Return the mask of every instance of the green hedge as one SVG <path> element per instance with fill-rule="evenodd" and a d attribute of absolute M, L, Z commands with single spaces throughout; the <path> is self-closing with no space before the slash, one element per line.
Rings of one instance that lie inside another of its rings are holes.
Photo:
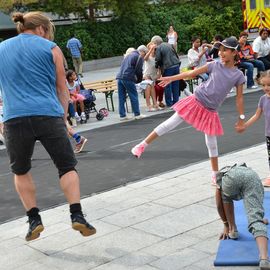
<path fill-rule="evenodd" d="M 83 43 L 83 60 L 90 60 L 115 56 L 123 54 L 128 47 L 136 47 L 142 44 L 147 44 L 153 35 L 161 35 L 165 40 L 166 32 L 170 24 L 173 24 L 179 36 L 178 49 L 179 52 L 186 53 L 191 45 L 190 40 L 193 35 L 198 35 L 207 40 L 211 41 L 214 35 L 219 33 L 225 36 L 233 35 L 237 36 L 242 29 L 242 24 L 241 1 L 233 6 L 228 6 L 219 10 L 215 9 L 210 6 L 199 6 L 194 4 L 152 5 L 145 7 L 143 16 L 127 19 L 116 18 L 109 22 L 88 22 L 78 23 L 71 26 L 58 26 L 56 30 L 55 41 L 63 50 L 68 59 L 69 57 L 66 47 L 66 43 L 69 38 L 70 33 L 74 32 L 76 36 Z"/>

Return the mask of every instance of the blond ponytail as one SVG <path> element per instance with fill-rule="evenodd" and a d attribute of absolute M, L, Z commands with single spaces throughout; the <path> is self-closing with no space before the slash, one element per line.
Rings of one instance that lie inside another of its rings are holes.
<path fill-rule="evenodd" d="M 16 26 L 18 33 L 22 33 L 27 30 L 35 30 L 37 27 L 42 26 L 45 32 L 47 32 L 50 40 L 53 40 L 54 37 L 55 27 L 48 17 L 43 14 L 40 12 L 29 12 L 24 14 L 19 12 L 17 12 L 12 15 L 12 19 L 15 24 L 16 22 Z"/>

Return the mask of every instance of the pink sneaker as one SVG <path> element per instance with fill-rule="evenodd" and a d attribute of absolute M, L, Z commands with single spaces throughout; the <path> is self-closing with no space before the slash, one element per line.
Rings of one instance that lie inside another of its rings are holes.
<path fill-rule="evenodd" d="M 140 158 L 140 157 L 144 151 L 145 150 L 145 146 L 142 144 L 138 144 L 132 148 L 131 151 L 131 152 L 135 157 Z"/>

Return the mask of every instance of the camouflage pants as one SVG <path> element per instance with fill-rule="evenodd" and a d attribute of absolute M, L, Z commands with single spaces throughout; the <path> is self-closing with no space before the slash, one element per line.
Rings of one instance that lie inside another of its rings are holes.
<path fill-rule="evenodd" d="M 264 196 L 264 189 L 260 179 L 256 172 L 247 167 L 237 166 L 228 171 L 222 178 L 221 189 L 223 200 L 225 202 L 232 202 L 232 200 L 238 200 L 243 199 L 244 206 L 245 208 L 248 221 L 248 228 L 249 232 L 253 234 L 255 238 L 259 236 L 267 237 L 267 230 L 266 226 L 263 222 L 264 214 L 263 202 Z"/>

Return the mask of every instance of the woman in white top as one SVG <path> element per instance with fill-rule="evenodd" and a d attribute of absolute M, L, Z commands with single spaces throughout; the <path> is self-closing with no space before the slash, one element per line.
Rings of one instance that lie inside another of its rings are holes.
<path fill-rule="evenodd" d="M 267 28 L 262 28 L 259 33 L 260 35 L 254 41 L 252 47 L 253 45 L 253 51 L 255 52 L 257 59 L 262 61 L 264 63 L 265 67 L 266 70 L 270 69 L 270 40 L 269 36 L 270 34 L 270 30 Z"/>
<path fill-rule="evenodd" d="M 178 35 L 176 31 L 174 29 L 172 25 L 169 28 L 168 32 L 167 33 L 167 37 L 166 35 L 168 43 L 172 45 L 177 52 L 177 43 Z"/>
<path fill-rule="evenodd" d="M 207 47 L 205 46 L 201 46 L 201 39 L 198 37 L 193 37 L 192 40 L 192 47 L 188 52 L 188 56 L 189 66 L 193 69 L 204 66 L 207 62 L 207 61 L 205 54 L 206 50 L 207 52 Z M 208 75 L 207 73 L 203 73 L 201 74 L 200 75 L 200 79 L 201 77 L 203 81 L 206 81 L 208 79 Z"/>

